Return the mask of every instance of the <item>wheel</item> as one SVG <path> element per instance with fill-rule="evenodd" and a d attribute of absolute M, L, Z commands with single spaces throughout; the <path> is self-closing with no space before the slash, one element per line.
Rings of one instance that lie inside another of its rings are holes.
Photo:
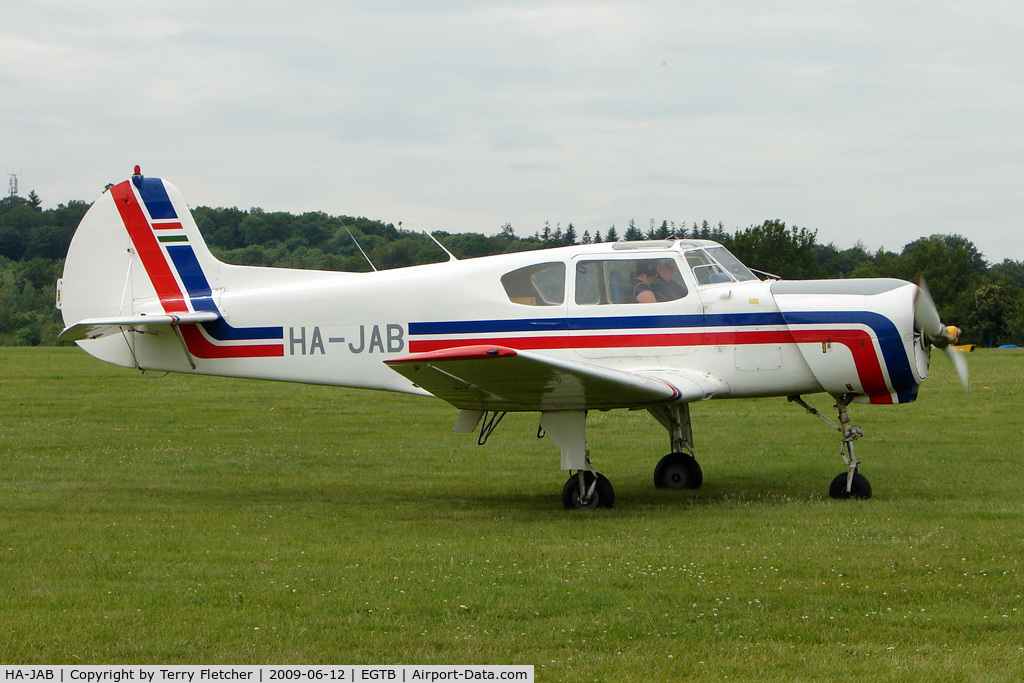
<path fill-rule="evenodd" d="M 698 489 L 702 486 L 703 475 L 700 465 L 692 455 L 686 453 L 676 452 L 667 455 L 660 460 L 654 471 L 654 483 L 657 488 L 686 489 Z"/>
<path fill-rule="evenodd" d="M 871 486 L 867 478 L 859 473 L 855 473 L 853 479 L 850 493 L 846 491 L 848 473 L 844 472 L 834 478 L 829 489 L 829 496 L 834 499 L 846 499 L 850 498 L 863 499 L 867 499 L 871 498 L 872 492 Z"/>
<path fill-rule="evenodd" d="M 590 500 L 585 505 L 581 500 L 579 485 L 579 478 L 577 474 L 571 475 L 563 488 L 562 495 L 563 506 L 567 509 L 591 509 L 599 507 L 612 508 L 614 504 L 614 490 L 609 480 L 597 472 L 597 485 Z M 585 486 L 588 490 L 594 480 L 594 473 L 588 471 L 584 473 Z"/>

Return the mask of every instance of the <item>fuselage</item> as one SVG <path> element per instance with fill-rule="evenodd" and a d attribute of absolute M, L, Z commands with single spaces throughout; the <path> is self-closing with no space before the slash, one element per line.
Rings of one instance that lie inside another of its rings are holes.
<path fill-rule="evenodd" d="M 915 285 L 897 280 L 761 281 L 719 244 L 704 239 L 580 245 L 365 273 L 341 273 L 235 266 L 219 262 L 210 254 L 179 192 L 161 180 L 136 178 L 111 188 L 88 212 L 71 245 L 63 279 L 64 317 L 68 324 L 98 316 L 216 313 L 218 321 L 176 326 L 135 326 L 118 335 L 80 341 L 82 348 L 109 362 L 146 369 L 268 379 L 427 394 L 383 361 L 449 348 L 491 344 L 618 370 L 675 372 L 707 378 L 707 398 L 774 396 L 826 392 L 878 403 L 909 402 L 928 373 L 928 353 L 914 329 Z"/>
<path fill-rule="evenodd" d="M 673 369 L 704 372 L 720 381 L 721 389 L 711 398 L 785 395 L 821 392 L 864 395 L 877 402 L 909 401 L 928 370 L 914 339 L 912 304 L 914 286 L 900 281 L 768 282 L 752 279 L 700 283 L 685 257 L 718 245 L 688 241 L 659 245 L 569 247 L 360 274 L 314 273 L 307 278 L 292 270 L 294 282 L 259 284 L 262 269 L 245 269 L 252 286 L 211 288 L 208 296 L 227 323 L 197 326 L 184 336 L 192 359 L 185 358 L 179 338 L 168 332 L 132 335 L 133 353 L 120 353 L 122 363 L 153 370 L 201 373 L 425 393 L 395 373 L 382 361 L 410 354 L 477 344 L 498 344 L 625 370 Z M 674 259 L 686 294 L 676 300 L 641 303 L 593 290 L 593 267 L 598 263 L 610 273 L 631 271 L 636 260 Z M 522 270 L 531 287 L 533 271 L 556 273 L 531 297 L 501 280 Z M 159 297 L 139 302 L 139 310 L 159 310 Z"/>

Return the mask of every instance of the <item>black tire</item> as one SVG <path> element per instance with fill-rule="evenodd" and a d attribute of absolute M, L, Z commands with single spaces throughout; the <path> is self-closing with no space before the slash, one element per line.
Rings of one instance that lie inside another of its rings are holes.
<path fill-rule="evenodd" d="M 871 486 L 867 478 L 859 473 L 855 473 L 853 479 L 850 493 L 846 491 L 848 473 L 844 472 L 834 478 L 829 489 L 829 496 L 834 499 L 847 499 L 852 498 L 866 500 L 871 498 L 872 494 Z"/>
<path fill-rule="evenodd" d="M 699 464 L 693 456 L 687 453 L 675 452 L 667 455 L 660 460 L 654 471 L 654 483 L 656 488 L 685 489 L 698 489 L 702 486 L 703 477 L 702 470 Z"/>
<path fill-rule="evenodd" d="M 571 475 L 563 488 L 562 495 L 563 506 L 567 509 L 593 509 L 598 507 L 613 508 L 615 496 L 613 487 L 607 478 L 597 473 L 597 485 L 591 499 L 584 505 L 580 498 L 579 479 L 577 474 Z M 594 473 L 588 471 L 584 473 L 585 487 L 589 489 L 594 480 Z"/>

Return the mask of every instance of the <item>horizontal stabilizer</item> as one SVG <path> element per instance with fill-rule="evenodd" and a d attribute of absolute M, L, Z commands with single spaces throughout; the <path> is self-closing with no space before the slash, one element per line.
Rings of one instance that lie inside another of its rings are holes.
<path fill-rule="evenodd" d="M 65 328 L 58 337 L 58 341 L 77 341 L 89 339 L 94 339 L 143 327 L 167 325 L 175 325 L 211 322 L 219 319 L 220 315 L 214 312 L 190 312 L 186 313 L 127 316 L 86 319 Z"/>
<path fill-rule="evenodd" d="M 436 396 L 463 410 L 482 410 L 543 411 L 639 407 L 680 400 L 697 400 L 705 394 L 693 383 L 684 392 L 668 381 L 642 373 L 613 369 L 496 345 L 475 345 L 419 354 L 386 361 L 388 366 Z"/>

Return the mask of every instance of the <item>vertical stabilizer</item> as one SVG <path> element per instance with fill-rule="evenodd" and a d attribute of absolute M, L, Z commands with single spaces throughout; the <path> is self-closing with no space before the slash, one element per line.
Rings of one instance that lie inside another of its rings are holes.
<path fill-rule="evenodd" d="M 70 327 L 84 320 L 129 318 L 164 314 L 187 315 L 198 312 L 219 313 L 213 299 L 213 282 L 217 281 L 222 265 L 209 251 L 181 194 L 174 186 L 158 178 L 145 178 L 137 169 L 132 178 L 111 187 L 94 203 L 79 225 L 70 245 L 61 282 L 61 310 L 65 324 Z M 112 335 L 80 342 L 89 353 L 109 362 L 130 367 L 136 366 L 133 335 Z"/>

